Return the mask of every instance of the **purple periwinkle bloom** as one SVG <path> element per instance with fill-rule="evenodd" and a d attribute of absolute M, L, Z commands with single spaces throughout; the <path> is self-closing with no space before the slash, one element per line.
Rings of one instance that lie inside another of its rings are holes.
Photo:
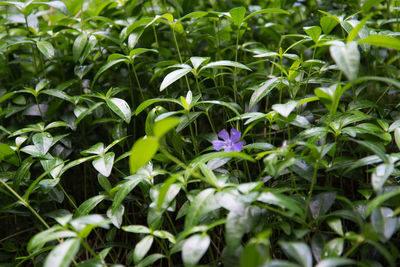
<path fill-rule="evenodd" d="M 221 151 L 219 150 L 224 149 L 225 152 L 229 152 L 234 151 L 240 152 L 243 145 L 243 141 L 239 141 L 241 137 L 241 132 L 237 131 L 236 129 L 232 128 L 230 132 L 230 137 L 226 129 L 221 130 L 218 134 L 218 137 L 222 139 L 223 140 L 216 140 L 212 141 L 213 146 L 216 151 Z"/>

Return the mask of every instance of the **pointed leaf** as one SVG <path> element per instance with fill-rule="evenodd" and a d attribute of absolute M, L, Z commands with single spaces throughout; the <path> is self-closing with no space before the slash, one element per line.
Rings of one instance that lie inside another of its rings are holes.
<path fill-rule="evenodd" d="M 185 230 L 189 229 L 197 224 L 198 221 L 202 215 L 207 213 L 220 207 L 220 206 L 216 201 L 215 197 L 214 196 L 215 189 L 211 188 L 209 188 L 200 192 L 194 199 L 190 205 L 188 212 L 185 218 Z"/>
<path fill-rule="evenodd" d="M 55 52 L 54 48 L 50 42 L 44 41 L 40 41 L 36 43 L 39 50 L 45 57 L 49 59 L 53 57 L 54 57 Z"/>
<path fill-rule="evenodd" d="M 42 133 L 38 133 L 33 136 L 32 139 L 34 145 L 37 149 L 41 155 L 45 155 L 53 144 L 53 138 L 50 133 L 44 132 Z"/>
<path fill-rule="evenodd" d="M 360 54 L 357 45 L 357 43 L 353 41 L 346 44 L 339 42 L 336 44 L 330 46 L 330 53 L 336 64 L 339 68 L 346 76 L 351 81 L 356 79 L 359 71 L 360 58 Z"/>
<path fill-rule="evenodd" d="M 127 123 L 129 124 L 131 119 L 131 110 L 128 104 L 125 100 L 118 98 L 111 98 L 106 100 L 107 105 L 111 108 L 111 110 L 115 113 L 122 119 Z"/>
<path fill-rule="evenodd" d="M 58 245 L 53 249 L 47 257 L 45 261 L 43 266 L 46 267 L 68 267 L 74 258 L 79 249 L 80 243 L 79 239 L 77 238 L 71 238 L 73 239 L 69 239 Z"/>
<path fill-rule="evenodd" d="M 243 64 L 237 62 L 226 60 L 220 60 L 222 61 L 217 61 L 209 63 L 201 68 L 199 72 L 200 72 L 205 69 L 209 68 L 222 67 L 233 67 L 243 69 L 250 71 L 252 70 Z"/>
<path fill-rule="evenodd" d="M 147 235 L 140 241 L 136 244 L 134 251 L 133 259 L 136 264 L 144 258 L 144 257 L 150 249 L 154 239 L 152 235 Z"/>
<path fill-rule="evenodd" d="M 101 156 L 93 161 L 92 164 L 95 169 L 104 176 L 107 177 L 111 174 L 112 166 L 113 168 L 114 159 L 115 155 L 114 152 L 109 152 L 104 155 Z"/>
<path fill-rule="evenodd" d="M 359 44 L 369 44 L 375 46 L 389 48 L 397 50 L 400 50 L 400 41 L 398 38 L 386 35 L 371 35 L 358 41 Z"/>
<path fill-rule="evenodd" d="M 197 235 L 193 235 L 186 240 L 183 245 L 182 250 L 182 259 L 185 265 L 185 267 L 192 267 L 196 265 L 205 253 L 207 250 L 209 246 L 211 241 L 209 236 L 207 235 L 195 234 Z"/>
<path fill-rule="evenodd" d="M 166 76 L 162 82 L 160 87 L 160 91 L 162 91 L 167 87 L 190 72 L 193 70 L 186 68 L 182 68 L 184 69 L 180 69 L 173 71 Z"/>
<path fill-rule="evenodd" d="M 249 104 L 249 109 L 251 109 L 260 101 L 273 89 L 279 84 L 280 84 L 280 80 L 277 78 L 273 78 L 259 85 L 252 95 Z"/>
<path fill-rule="evenodd" d="M 296 108 L 297 104 L 297 101 L 290 101 L 285 104 L 274 104 L 272 107 L 273 110 L 277 112 L 282 116 L 284 117 L 288 117 L 292 111 Z"/>
<path fill-rule="evenodd" d="M 295 242 L 279 242 L 280 245 L 284 251 L 286 255 L 298 262 L 301 266 L 306 267 L 312 267 L 312 257 L 310 249 L 305 243 Z"/>

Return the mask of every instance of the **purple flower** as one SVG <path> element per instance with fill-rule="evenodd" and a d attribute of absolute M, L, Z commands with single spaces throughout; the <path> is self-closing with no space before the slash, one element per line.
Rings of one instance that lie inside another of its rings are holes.
<path fill-rule="evenodd" d="M 218 134 L 219 139 L 220 137 L 224 141 L 218 140 L 211 141 L 216 151 L 220 151 L 223 148 L 225 152 L 235 151 L 240 152 L 243 145 L 243 141 L 237 142 L 240 140 L 241 136 L 241 132 L 237 131 L 236 129 L 232 128 L 230 132 L 230 137 L 226 129 L 221 130 Z"/>

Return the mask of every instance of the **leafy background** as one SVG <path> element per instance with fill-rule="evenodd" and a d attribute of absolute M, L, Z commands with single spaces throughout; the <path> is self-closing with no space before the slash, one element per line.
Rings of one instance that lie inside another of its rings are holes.
<path fill-rule="evenodd" d="M 399 0 L 222 1 L 172 0 L 147 1 L 101 0 L 41 1 L 2 1 L 0 6 L 0 266 L 7 266 L 273 266 L 395 266 L 399 265 L 400 190 L 399 183 L 400 115 L 398 109 L 400 82 Z M 215 151 L 212 143 L 222 129 L 241 131 L 242 152 Z"/>

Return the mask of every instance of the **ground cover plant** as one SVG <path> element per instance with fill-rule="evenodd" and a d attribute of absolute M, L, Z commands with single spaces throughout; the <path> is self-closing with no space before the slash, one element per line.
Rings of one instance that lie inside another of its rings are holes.
<path fill-rule="evenodd" d="M 1 0 L 0 9 L 0 266 L 275 266 L 399 266 L 400 190 L 400 114 L 399 110 L 400 70 L 400 0 L 354 0 L 206 1 L 192 0 L 126 1 L 122 0 L 18 1 Z"/>

